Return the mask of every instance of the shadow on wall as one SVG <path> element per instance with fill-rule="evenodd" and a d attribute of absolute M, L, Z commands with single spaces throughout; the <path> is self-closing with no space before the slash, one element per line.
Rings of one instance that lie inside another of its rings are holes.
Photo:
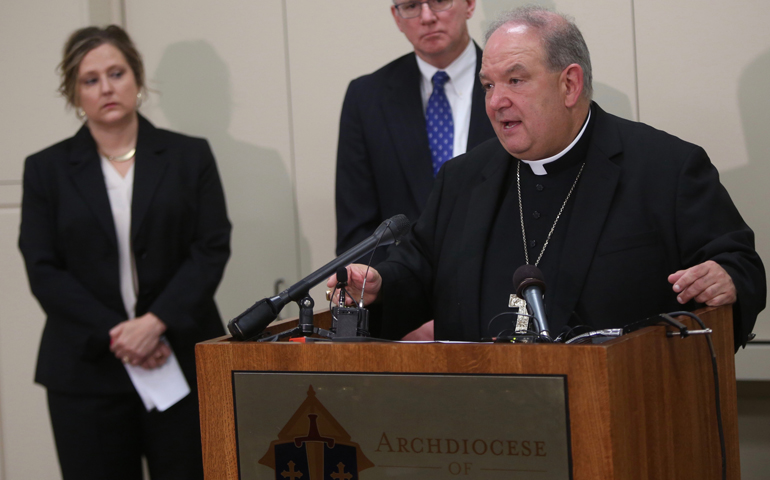
<path fill-rule="evenodd" d="M 634 116 L 629 96 L 622 92 L 606 84 L 593 81 L 593 100 L 602 107 L 605 111 L 634 122 L 639 120 Z"/>
<path fill-rule="evenodd" d="M 767 93 L 767 79 L 770 74 L 770 49 L 758 57 L 746 67 L 739 80 L 738 89 L 738 102 L 745 142 L 748 155 L 748 164 L 723 173 L 722 180 L 736 202 L 745 206 L 741 213 L 757 210 L 754 221 L 764 223 L 765 231 L 770 232 L 770 224 L 761 206 L 767 205 L 767 180 L 770 176 L 770 137 L 767 130 L 770 123 L 770 97 Z M 756 231 L 760 225 L 754 225 L 746 219 Z"/>
<path fill-rule="evenodd" d="M 165 50 L 153 80 L 160 86 L 159 105 L 173 129 L 208 139 L 216 157 L 224 187 L 230 219 L 233 225 L 232 254 L 217 295 L 217 301 L 225 321 L 242 312 L 260 298 L 272 295 L 275 281 L 285 279 L 282 289 L 293 283 L 299 275 L 297 240 L 300 236 L 297 227 L 293 191 L 289 174 L 278 152 L 236 139 L 229 132 L 233 106 L 229 69 L 211 45 L 202 40 L 173 43 Z"/>
<path fill-rule="evenodd" d="M 749 164 L 721 173 L 721 180 L 729 192 L 744 219 L 755 232 L 757 250 L 767 266 L 770 261 L 770 219 L 767 214 L 768 201 L 767 184 L 770 177 L 770 136 L 767 129 L 770 124 L 770 96 L 767 92 L 767 80 L 770 76 L 770 50 L 766 50 L 745 68 L 739 80 L 738 89 L 738 101 Z M 763 332 L 758 332 L 759 339 L 770 340 L 770 329 L 765 326 Z M 760 315 L 760 321 L 770 317 L 767 310 Z"/>
<path fill-rule="evenodd" d="M 605 111 L 629 120 L 637 120 L 633 113 L 631 101 L 628 95 L 609 85 L 593 80 L 593 100 L 597 102 Z M 478 0 L 483 14 L 483 22 L 484 30 L 501 13 L 508 10 L 526 5 L 538 5 L 553 10 L 558 11 L 554 1 L 550 0 L 541 0 L 537 1 L 525 0 Z M 589 44 L 589 52 L 591 47 Z"/>

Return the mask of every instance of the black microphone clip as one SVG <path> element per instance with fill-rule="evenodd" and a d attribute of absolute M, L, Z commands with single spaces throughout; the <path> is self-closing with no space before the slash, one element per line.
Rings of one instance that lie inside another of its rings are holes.
<path fill-rule="evenodd" d="M 336 287 L 339 291 L 339 298 L 338 307 L 345 307 L 345 288 L 348 283 L 348 275 L 347 268 L 343 266 L 338 268 L 336 273 L 337 281 Z"/>

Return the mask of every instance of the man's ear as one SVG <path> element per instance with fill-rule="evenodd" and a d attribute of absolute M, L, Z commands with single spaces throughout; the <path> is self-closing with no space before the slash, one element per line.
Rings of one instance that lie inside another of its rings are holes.
<path fill-rule="evenodd" d="M 395 22 L 400 31 L 403 33 L 403 29 L 402 29 L 400 21 L 402 20 L 397 11 L 395 5 L 391 5 L 390 9 Z"/>
<path fill-rule="evenodd" d="M 475 10 L 476 4 L 476 0 L 465 0 L 467 1 L 466 14 L 466 19 L 470 19 L 473 15 Z"/>
<path fill-rule="evenodd" d="M 584 79 L 582 67 L 577 64 L 571 64 L 562 71 L 560 78 L 560 83 L 565 100 L 565 106 L 568 108 L 574 107 L 582 95 L 584 84 Z"/>

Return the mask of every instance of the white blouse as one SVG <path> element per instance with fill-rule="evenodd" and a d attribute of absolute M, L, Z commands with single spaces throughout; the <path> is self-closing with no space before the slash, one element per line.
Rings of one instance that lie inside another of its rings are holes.
<path fill-rule="evenodd" d="M 134 163 L 123 178 L 106 158 L 100 155 L 102 168 L 116 231 L 119 255 L 119 269 L 121 293 L 125 309 L 129 319 L 135 318 L 138 287 L 135 259 L 131 245 L 131 210 L 134 176 Z M 150 370 L 128 364 L 124 365 L 134 386 L 148 411 L 156 408 L 160 411 L 164 411 L 189 394 L 190 390 L 173 351 L 165 363 L 160 367 Z M 160 340 L 166 342 L 165 337 Z"/>
<path fill-rule="evenodd" d="M 116 231 L 119 255 L 119 267 L 121 294 L 129 320 L 135 318 L 135 310 L 137 298 L 138 285 L 136 274 L 135 260 L 131 246 L 131 209 L 134 175 L 134 164 L 131 165 L 125 177 L 121 176 L 105 157 L 100 155 L 101 159 L 101 165 L 105 180 Z"/>

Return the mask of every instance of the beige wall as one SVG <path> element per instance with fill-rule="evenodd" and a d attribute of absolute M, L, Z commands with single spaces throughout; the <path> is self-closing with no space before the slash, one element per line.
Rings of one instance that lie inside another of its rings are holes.
<path fill-rule="evenodd" d="M 299 262 L 308 257 L 299 248 L 307 249 L 307 242 L 296 222 L 289 95 L 284 38 L 283 6 L 281 0 L 230 0 L 226 5 L 206 0 L 131 0 L 126 2 L 126 25 L 144 56 L 151 94 L 141 111 L 158 126 L 205 137 L 211 142 L 224 184 L 229 213 L 233 226 L 232 257 L 216 297 L 224 318 L 232 318 L 258 299 L 271 294 L 275 282 L 282 277 L 289 285 L 300 278 Z"/>
<path fill-rule="evenodd" d="M 766 262 L 770 261 L 770 218 L 767 214 L 768 199 L 766 181 L 770 176 L 770 139 L 767 134 L 770 117 L 770 97 L 765 90 L 770 68 L 770 30 L 766 27 L 770 16 L 770 3 L 753 0 L 737 0 L 729 2 L 705 2 L 694 0 L 679 0 L 673 3 L 660 0 L 636 2 L 636 19 L 639 90 L 641 120 L 704 147 L 722 175 L 722 179 L 748 224 L 754 229 L 757 237 L 757 250 Z M 764 311 L 755 331 L 761 339 L 770 340 L 770 313 Z"/>
<path fill-rule="evenodd" d="M 151 95 L 141 111 L 157 125 L 208 138 L 218 159 L 234 229 L 233 255 L 216 298 L 226 319 L 271 293 L 278 278 L 289 284 L 334 258 L 334 171 L 339 113 L 348 82 L 409 51 L 409 45 L 396 28 L 388 10 L 389 0 L 230 0 L 222 3 L 208 0 L 33 0 L 0 3 L 0 39 L 3 70 L 0 80 L 0 210 L 0 480 L 55 479 L 58 473 L 42 388 L 31 384 L 43 314 L 29 293 L 17 245 L 22 160 L 28 154 L 72 134 L 79 124 L 55 94 L 57 79 L 54 72 L 64 39 L 71 30 L 89 23 L 123 22 L 144 54 Z M 758 251 L 770 260 L 770 220 L 765 213 L 767 202 L 762 183 L 768 176 L 770 101 L 763 84 L 770 73 L 770 4 L 761 0 L 718 2 L 644 0 L 543 0 L 538 3 L 572 14 L 581 28 L 593 54 L 596 100 L 607 110 L 627 118 L 641 120 L 704 146 L 723 175 L 723 180 L 757 236 Z M 757 478 L 770 467 L 759 455 L 770 441 L 766 432 L 753 428 L 764 406 L 770 412 L 770 399 L 752 392 L 741 427 L 745 479 Z M 739 376 L 766 381 L 770 376 L 770 352 L 759 347 L 738 353 Z M 480 43 L 482 30 L 499 10 L 526 3 L 519 0 L 480 0 L 470 26 L 472 36 Z M 770 341 L 769 314 L 763 314 L 756 330 Z M 312 292 L 319 304 L 323 303 L 320 287 Z"/>
<path fill-rule="evenodd" d="M 23 2 L 0 1 L 0 64 L 2 68 L 0 75 L 0 153 L 0 480 L 37 478 L 54 479 L 58 477 L 58 467 L 48 420 L 44 389 L 32 383 L 37 347 L 42 330 L 44 316 L 37 303 L 29 293 L 24 270 L 16 245 L 19 220 L 20 183 L 24 157 L 71 134 L 79 126 L 74 116 L 67 113 L 56 92 L 58 84 L 54 69 L 60 58 L 60 49 L 66 36 L 75 28 L 88 25 L 89 5 L 85 0 L 32 0 Z"/>

